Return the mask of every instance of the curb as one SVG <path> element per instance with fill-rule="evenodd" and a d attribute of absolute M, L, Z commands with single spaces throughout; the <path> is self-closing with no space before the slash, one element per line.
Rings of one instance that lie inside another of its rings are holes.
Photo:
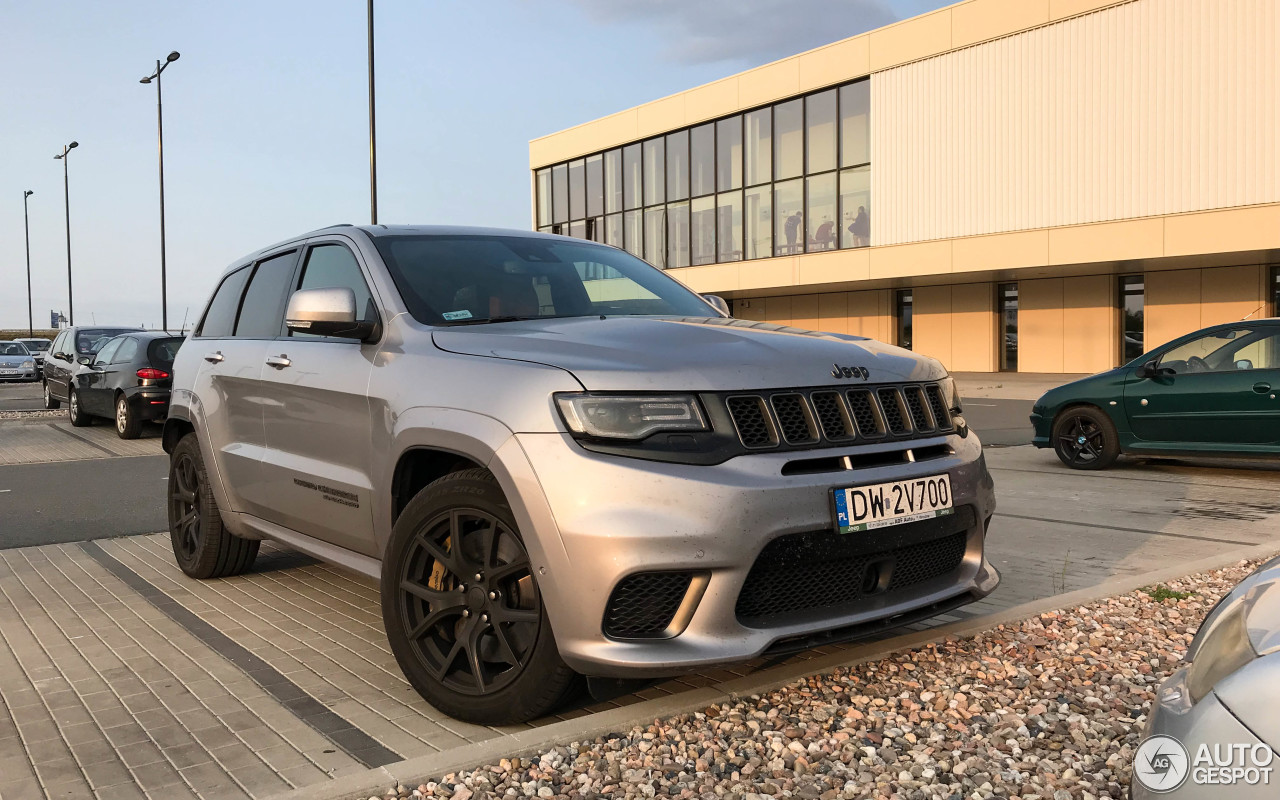
<path fill-rule="evenodd" d="M 624 731 L 657 719 L 700 710 L 746 696 L 763 693 L 815 674 L 878 659 L 900 650 L 913 648 L 952 637 L 968 637 L 1004 624 L 1130 592 L 1149 585 L 1227 566 L 1235 562 L 1274 555 L 1280 546 L 1273 542 L 1244 547 L 1163 569 L 1113 578 L 1091 587 L 1022 604 L 982 616 L 877 641 L 793 664 L 784 664 L 710 686 L 502 736 L 485 741 L 414 758 L 271 796 L 268 800 L 350 800 L 384 795 L 388 788 L 401 784 L 414 788 L 424 780 L 493 763 L 503 758 L 530 756 L 566 742 L 589 740 L 607 733 Z"/>

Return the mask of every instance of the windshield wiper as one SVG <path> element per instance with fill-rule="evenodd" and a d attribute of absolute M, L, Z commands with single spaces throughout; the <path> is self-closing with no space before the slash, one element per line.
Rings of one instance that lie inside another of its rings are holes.
<path fill-rule="evenodd" d="M 486 318 L 468 319 L 464 320 L 448 321 L 444 324 L 448 326 L 456 326 L 511 322 L 516 321 L 534 321 L 589 316 L 595 315 L 566 314 L 562 315 L 503 315 Z"/>

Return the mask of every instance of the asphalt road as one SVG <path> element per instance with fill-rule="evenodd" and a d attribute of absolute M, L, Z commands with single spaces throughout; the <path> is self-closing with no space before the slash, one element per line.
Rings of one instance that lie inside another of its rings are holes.
<path fill-rule="evenodd" d="M 0 411 L 16 411 L 39 410 L 44 408 L 42 383 L 38 381 L 22 383 L 6 382 L 0 383 Z"/>
<path fill-rule="evenodd" d="M 970 426 L 978 435 L 985 446 L 1009 446 L 1030 444 L 1033 434 L 1029 419 L 1033 401 L 1008 399 L 976 398 L 963 400 L 964 417 Z"/>
<path fill-rule="evenodd" d="M 167 530 L 168 525 L 165 504 L 165 492 L 168 464 L 167 456 L 139 456 L 0 466 L 0 549 L 46 544 L 72 542 Z"/>

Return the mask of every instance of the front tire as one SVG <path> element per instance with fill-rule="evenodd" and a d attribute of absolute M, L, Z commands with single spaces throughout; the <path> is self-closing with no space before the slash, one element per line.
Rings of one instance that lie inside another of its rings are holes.
<path fill-rule="evenodd" d="M 43 381 L 44 393 L 44 402 L 46 410 L 54 410 L 60 408 L 60 401 L 52 397 L 47 381 Z"/>
<path fill-rule="evenodd" d="M 509 505 L 492 474 L 483 469 L 470 469 L 442 477 L 417 494 L 398 517 L 383 561 L 381 587 L 384 622 L 393 653 L 410 683 L 431 705 L 456 718 L 477 724 L 496 725 L 520 723 L 545 715 L 563 703 L 577 684 L 577 675 L 561 660 L 528 556 Z"/>
<path fill-rule="evenodd" d="M 1089 470 L 1099 470 L 1109 468 L 1115 462 L 1120 454 L 1119 438 L 1115 426 L 1108 415 L 1096 408 L 1088 406 L 1078 406 L 1064 411 L 1055 419 L 1052 438 L 1055 452 L 1064 464 L 1074 469 Z"/>
<path fill-rule="evenodd" d="M 137 439 L 141 434 L 142 422 L 138 415 L 133 411 L 125 395 L 122 393 L 117 396 L 116 403 L 116 430 L 120 439 Z"/>
<path fill-rule="evenodd" d="M 68 417 L 72 426 L 77 427 L 86 427 L 92 425 L 93 421 L 92 417 L 83 411 L 80 403 L 80 399 L 76 390 L 71 389 L 69 393 L 68 408 Z"/>
<path fill-rule="evenodd" d="M 226 530 L 211 490 L 196 435 L 190 432 L 180 440 L 172 452 L 168 483 L 168 515 L 172 546 L 177 564 L 190 578 L 207 579 L 237 575 L 249 569 L 258 554 L 260 541 L 241 538 Z"/>

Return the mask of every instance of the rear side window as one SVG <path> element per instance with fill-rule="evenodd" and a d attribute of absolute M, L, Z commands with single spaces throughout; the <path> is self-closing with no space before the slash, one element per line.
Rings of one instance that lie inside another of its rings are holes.
<path fill-rule="evenodd" d="M 296 252 L 289 252 L 259 262 L 244 297 L 235 331 L 235 337 L 266 338 L 278 336 L 282 328 L 284 305 L 293 273 L 293 269 L 296 259 Z"/>
<path fill-rule="evenodd" d="M 150 366 L 166 369 L 170 368 L 175 361 L 177 353 L 185 340 L 179 337 L 152 340 L 148 345 L 147 355 Z"/>
<path fill-rule="evenodd" d="M 138 341 L 134 338 L 130 337 L 121 339 L 119 347 L 111 359 L 111 364 L 127 364 L 132 362 L 137 355 L 138 347 Z"/>
<path fill-rule="evenodd" d="M 325 288 L 350 288 L 355 296 L 355 304 L 360 321 L 373 322 L 377 320 L 376 308 L 369 289 L 354 255 L 345 246 L 338 244 L 326 244 L 312 247 L 308 253 L 305 266 L 298 286 L 298 290 Z M 291 331 L 289 335 L 298 338 L 324 338 L 313 334 Z"/>
<path fill-rule="evenodd" d="M 110 364 L 114 355 L 118 350 L 124 339 L 111 339 L 101 347 L 96 359 L 96 363 Z"/>
<path fill-rule="evenodd" d="M 204 337 L 227 337 L 232 335 L 241 297 L 250 273 L 249 267 L 244 267 L 228 275 L 217 290 L 209 306 L 199 330 L 196 335 Z"/>

